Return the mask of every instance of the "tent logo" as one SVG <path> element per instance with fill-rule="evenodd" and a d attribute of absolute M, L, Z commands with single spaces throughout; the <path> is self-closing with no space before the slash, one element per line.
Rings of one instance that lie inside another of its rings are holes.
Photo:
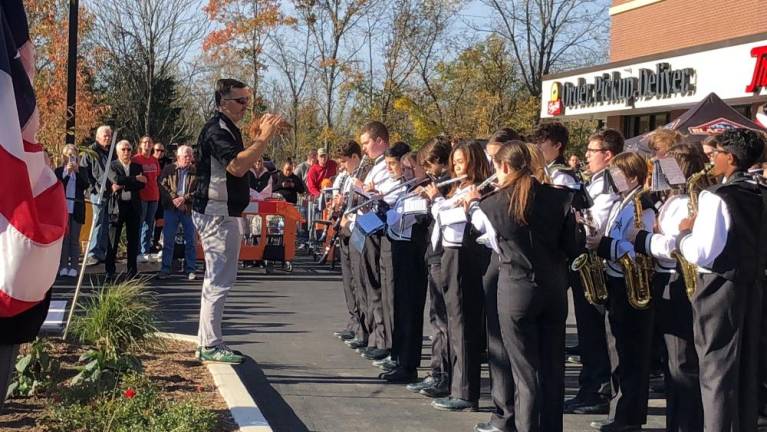
<path fill-rule="evenodd" d="M 751 57 L 756 57 L 756 63 L 754 69 L 751 83 L 746 88 L 746 92 L 751 93 L 757 92 L 762 88 L 767 86 L 767 46 L 762 46 L 760 47 L 756 47 L 751 50 Z"/>
<path fill-rule="evenodd" d="M 690 134 L 699 135 L 718 135 L 730 129 L 742 128 L 746 128 L 748 127 L 722 117 L 716 119 L 697 126 L 692 126 L 688 128 Z"/>
<path fill-rule="evenodd" d="M 563 114 L 562 91 L 560 82 L 554 82 L 551 86 L 550 98 L 547 105 L 547 110 L 548 114 L 554 116 Z"/>

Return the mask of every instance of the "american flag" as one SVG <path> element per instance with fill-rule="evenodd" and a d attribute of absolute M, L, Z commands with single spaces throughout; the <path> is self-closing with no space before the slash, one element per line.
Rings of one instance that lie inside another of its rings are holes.
<path fill-rule="evenodd" d="M 44 300 L 57 275 L 62 240 L 67 224 L 66 204 L 62 186 L 46 163 L 42 146 L 35 140 L 39 126 L 39 116 L 32 84 L 34 73 L 34 52 L 29 36 L 28 25 L 22 0 L 3 0 L 0 4 L 0 92 L 0 318 L 13 317 L 25 312 Z"/>

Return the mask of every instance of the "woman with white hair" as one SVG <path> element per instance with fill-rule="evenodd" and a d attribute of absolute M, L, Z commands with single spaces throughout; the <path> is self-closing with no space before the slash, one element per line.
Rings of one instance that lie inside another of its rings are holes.
<path fill-rule="evenodd" d="M 61 255 L 59 277 L 77 277 L 77 269 L 80 252 L 79 238 L 81 227 L 85 220 L 85 207 L 84 192 L 89 186 L 87 176 L 81 175 L 79 171 L 78 154 L 76 146 L 67 143 L 62 150 L 62 164 L 54 170 L 57 177 L 64 185 L 68 214 L 68 226 L 64 237 Z"/>

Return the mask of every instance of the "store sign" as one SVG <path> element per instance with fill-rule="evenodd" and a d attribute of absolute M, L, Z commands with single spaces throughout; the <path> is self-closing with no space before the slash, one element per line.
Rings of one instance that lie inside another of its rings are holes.
<path fill-rule="evenodd" d="M 728 130 L 740 128 L 748 128 L 746 126 L 725 118 L 720 117 L 714 120 L 695 126 L 688 127 L 689 134 L 700 135 L 718 135 Z"/>
<path fill-rule="evenodd" d="M 759 46 L 761 47 L 756 47 L 751 50 L 751 57 L 755 57 L 756 61 L 752 76 L 751 83 L 746 88 L 746 92 L 751 93 L 759 92 L 760 88 L 767 87 L 767 46 Z"/>
<path fill-rule="evenodd" d="M 601 104 L 615 104 L 622 103 L 632 108 L 638 99 L 662 98 L 677 95 L 687 95 L 695 92 L 695 85 L 692 80 L 695 75 L 695 69 L 689 68 L 673 70 L 669 63 L 657 63 L 655 69 L 640 69 L 638 76 L 623 77 L 619 70 L 593 77 L 593 82 L 589 83 L 583 78 L 579 78 L 577 84 L 566 82 L 563 86 L 563 95 L 564 107 L 571 108 Z"/>

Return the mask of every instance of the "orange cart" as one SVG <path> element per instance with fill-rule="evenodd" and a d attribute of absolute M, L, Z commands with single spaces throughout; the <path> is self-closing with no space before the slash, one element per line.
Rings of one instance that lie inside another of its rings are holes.
<path fill-rule="evenodd" d="M 239 261 L 264 261 L 266 265 L 270 261 L 280 261 L 287 271 L 292 271 L 292 262 L 295 257 L 297 227 L 301 220 L 300 215 L 295 206 L 283 200 L 276 200 L 269 199 L 261 201 L 253 201 L 243 213 L 243 218 L 247 228 L 240 248 Z M 203 252 L 198 240 L 197 245 L 197 253 L 198 259 L 204 259 Z"/>

